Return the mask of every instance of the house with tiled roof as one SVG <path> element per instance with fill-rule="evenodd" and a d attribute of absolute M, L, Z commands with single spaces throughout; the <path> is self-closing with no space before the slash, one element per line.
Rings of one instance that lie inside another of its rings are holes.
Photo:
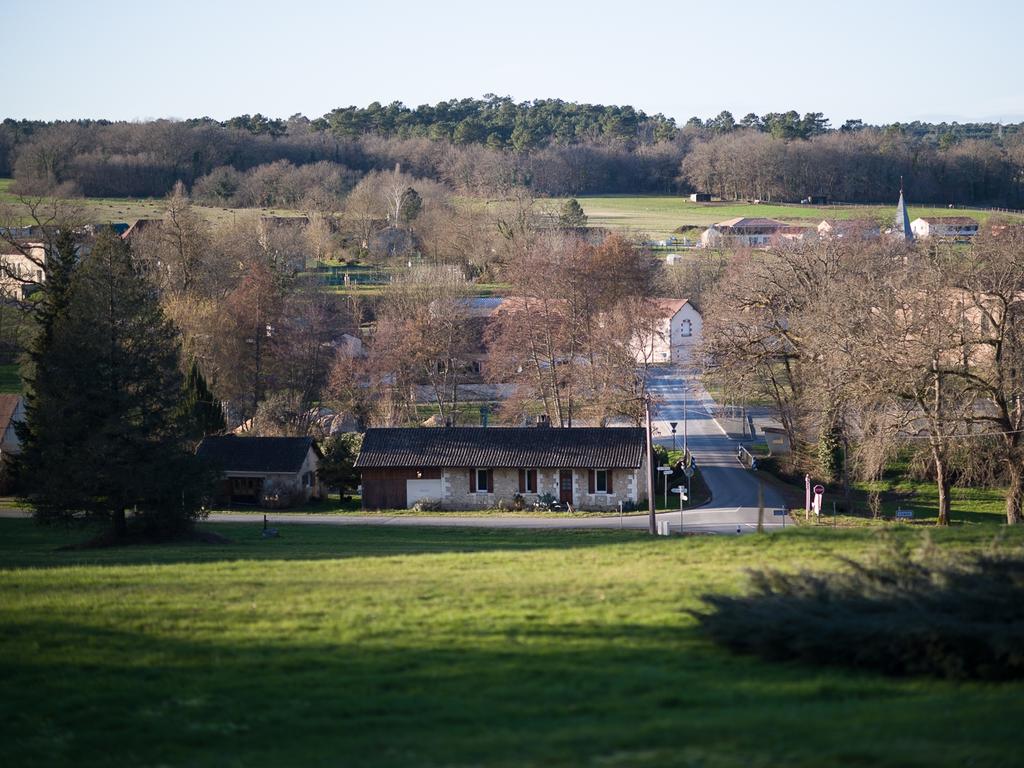
<path fill-rule="evenodd" d="M 363 507 L 369 509 L 402 509 L 425 499 L 451 510 L 495 509 L 501 505 L 530 505 L 546 493 L 566 505 L 583 509 L 615 509 L 621 502 L 635 504 L 649 493 L 644 429 L 611 427 L 552 428 L 543 420 L 538 427 L 492 427 L 382 428 L 366 430 L 355 468 L 361 472 Z"/>
<path fill-rule="evenodd" d="M 979 228 L 979 222 L 971 217 L 963 216 L 948 216 L 944 217 L 920 217 L 911 222 L 910 226 L 914 236 L 919 239 L 936 238 L 960 240 L 967 240 L 978 234 Z"/>
<path fill-rule="evenodd" d="M 700 242 L 703 247 L 736 246 L 745 247 L 764 247 L 780 240 L 804 239 L 812 230 L 806 227 L 798 226 L 772 219 L 755 217 L 738 217 L 713 224 L 701 235 Z"/>
<path fill-rule="evenodd" d="M 866 219 L 827 219 L 820 222 L 817 226 L 818 237 L 823 239 L 848 240 L 857 240 L 876 239 L 880 237 L 880 226 L 877 222 Z"/>
<path fill-rule="evenodd" d="M 218 503 L 282 506 L 305 502 L 322 495 L 317 473 L 321 452 L 311 437 L 247 437 L 227 435 L 205 437 L 197 449 L 197 455 L 206 460 L 221 476 L 216 495 Z"/>

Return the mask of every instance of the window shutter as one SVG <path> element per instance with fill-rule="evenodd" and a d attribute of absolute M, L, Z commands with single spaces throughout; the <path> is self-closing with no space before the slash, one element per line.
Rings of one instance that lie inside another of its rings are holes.
<path fill-rule="evenodd" d="M 493 469 L 487 469 L 487 493 L 494 493 Z"/>
<path fill-rule="evenodd" d="M 476 468 L 469 468 L 469 492 L 474 494 L 477 490 L 476 485 Z"/>
<path fill-rule="evenodd" d="M 523 494 L 526 490 L 526 470 L 520 468 L 518 472 L 519 482 L 519 492 Z"/>
<path fill-rule="evenodd" d="M 588 470 L 588 493 L 593 494 L 595 493 L 595 470 L 591 469 L 592 470 Z"/>
<path fill-rule="evenodd" d="M 614 470 L 610 469 L 606 470 L 607 484 L 607 493 L 613 493 L 613 478 Z"/>
<path fill-rule="evenodd" d="M 528 488 L 533 492 L 538 492 L 538 478 L 536 469 L 531 469 L 533 470 L 528 470 Z"/>

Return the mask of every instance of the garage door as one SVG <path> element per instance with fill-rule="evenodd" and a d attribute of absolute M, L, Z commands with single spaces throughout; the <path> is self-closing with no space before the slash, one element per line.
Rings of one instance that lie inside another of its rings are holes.
<path fill-rule="evenodd" d="M 421 499 L 427 499 L 440 500 L 442 497 L 442 479 L 408 479 L 406 493 L 407 497 L 407 506 L 410 507 L 417 501 Z"/>

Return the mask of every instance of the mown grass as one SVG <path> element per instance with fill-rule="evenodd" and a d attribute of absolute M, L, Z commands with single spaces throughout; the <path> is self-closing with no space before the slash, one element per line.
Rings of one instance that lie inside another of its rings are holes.
<path fill-rule="evenodd" d="M 577 198 L 588 217 L 588 225 L 614 228 L 623 228 L 661 238 L 669 236 L 679 227 L 705 226 L 735 217 L 766 217 L 814 226 L 823 219 L 894 219 L 896 200 L 890 205 L 840 205 L 818 206 L 734 203 L 692 203 L 682 196 L 591 196 Z M 923 216 L 968 215 L 984 223 L 992 214 L 983 211 L 955 210 L 939 207 L 918 207 L 910 203 L 909 208 L 912 219 Z M 554 199 L 545 203 L 556 211 L 564 199 Z"/>
<path fill-rule="evenodd" d="M 834 565 L 833 555 L 866 552 L 876 537 L 865 531 L 788 530 L 785 534 L 665 539 L 625 532 L 282 526 L 281 538 L 262 540 L 257 525 L 218 525 L 234 544 L 55 551 L 57 545 L 81 539 L 84 533 L 40 530 L 27 521 L 0 520 L 0 760 L 6 765 L 353 765 L 839 766 L 1014 765 L 1018 754 L 1020 685 L 955 684 L 768 662 L 728 654 L 703 639 L 687 610 L 699 607 L 700 594 L 742 590 L 744 567 L 754 564 L 788 568 Z M 992 531 L 975 528 L 936 532 L 940 547 L 985 547 Z"/>
<path fill-rule="evenodd" d="M 0 366 L 0 393 L 5 394 L 20 394 L 23 390 L 23 383 L 20 374 L 20 367 L 16 364 L 4 364 Z"/>

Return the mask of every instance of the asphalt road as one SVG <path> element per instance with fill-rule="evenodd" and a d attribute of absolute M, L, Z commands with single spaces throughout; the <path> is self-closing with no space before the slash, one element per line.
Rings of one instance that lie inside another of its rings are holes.
<path fill-rule="evenodd" d="M 759 484 L 755 475 L 741 465 L 736 456 L 737 442 L 727 436 L 710 414 L 709 409 L 714 403 L 696 377 L 686 381 L 677 370 L 661 369 L 652 373 L 648 388 L 660 401 L 653 418 L 652 427 L 656 442 L 668 446 L 672 444 L 670 422 L 677 422 L 676 446 L 681 448 L 683 444 L 685 402 L 686 443 L 693 454 L 712 495 L 711 503 L 694 511 L 683 513 L 684 530 L 697 530 L 721 533 L 732 533 L 756 530 L 758 518 Z M 766 529 L 781 528 L 783 518 L 776 518 L 771 512 L 785 507 L 784 501 L 774 489 L 766 485 L 763 489 L 763 502 L 765 510 L 764 525 Z M 678 514 L 662 516 L 678 527 Z"/>
<path fill-rule="evenodd" d="M 712 493 L 712 502 L 702 507 L 691 511 L 659 513 L 658 521 L 669 521 L 672 532 L 740 535 L 757 530 L 759 485 L 754 475 L 744 468 L 736 458 L 736 442 L 727 436 L 710 414 L 708 407 L 714 403 L 699 382 L 692 378 L 687 384 L 680 371 L 668 368 L 653 371 L 648 386 L 659 402 L 651 419 L 656 442 L 668 446 L 673 442 L 669 422 L 677 422 L 676 447 L 682 447 L 685 415 L 686 440 Z M 558 529 L 648 529 L 648 515 L 573 518 L 494 516 L 431 516 L 335 515 L 267 512 L 268 520 L 278 523 L 345 525 L 376 525 Z M 763 487 L 764 527 L 769 530 L 783 527 L 782 518 L 772 515 L 773 509 L 785 507 L 783 500 L 770 486 Z M 262 525 L 263 512 L 253 513 L 214 513 L 207 518 L 213 522 L 238 522 L 248 520 Z M 0 517 L 21 517 L 27 514 L 19 510 L 0 510 Z"/>

